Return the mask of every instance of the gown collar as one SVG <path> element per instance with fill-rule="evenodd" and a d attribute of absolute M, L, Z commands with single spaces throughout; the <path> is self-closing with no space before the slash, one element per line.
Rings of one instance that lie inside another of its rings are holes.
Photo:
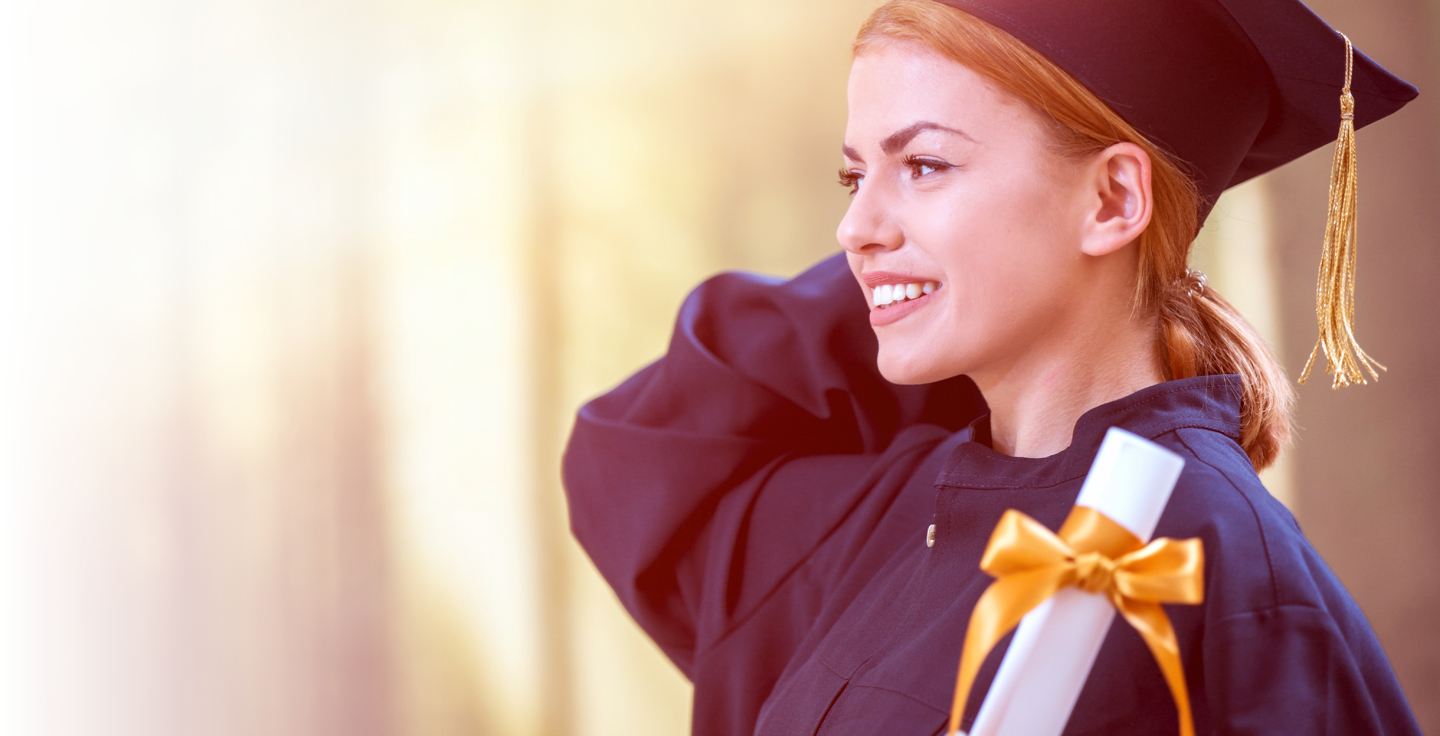
<path fill-rule="evenodd" d="M 971 439 L 958 445 L 950 455 L 936 481 L 936 487 L 995 489 L 1046 488 L 1082 477 L 1087 473 L 1106 431 L 1114 425 L 1149 439 L 1180 428 L 1205 428 L 1222 433 L 1237 441 L 1240 437 L 1242 384 L 1239 375 L 1211 375 L 1159 383 L 1085 412 L 1076 423 L 1070 446 L 1056 454 L 1041 458 L 1013 457 L 993 450 L 990 446 L 988 413 L 980 417 L 967 428 Z"/>

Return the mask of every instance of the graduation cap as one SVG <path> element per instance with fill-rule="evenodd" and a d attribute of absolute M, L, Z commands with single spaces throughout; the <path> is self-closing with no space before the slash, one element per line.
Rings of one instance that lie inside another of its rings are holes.
<path fill-rule="evenodd" d="M 1202 197 L 1201 221 L 1222 191 L 1336 141 L 1330 186 L 1330 205 L 1316 297 L 1320 336 L 1300 379 L 1303 384 L 1319 352 L 1324 351 L 1336 387 L 1365 381 L 1362 367 L 1377 379 L 1380 366 L 1361 350 L 1353 335 L 1356 189 L 1355 130 L 1389 115 L 1417 96 L 1417 89 L 1372 61 L 1298 0 L 940 0 L 1008 32 L 1068 72 L 1150 140 L 1168 150 L 1195 179 Z"/>

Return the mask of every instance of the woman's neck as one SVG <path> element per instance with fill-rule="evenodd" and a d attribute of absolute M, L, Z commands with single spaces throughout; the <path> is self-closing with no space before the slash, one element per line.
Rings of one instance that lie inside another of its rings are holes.
<path fill-rule="evenodd" d="M 1108 322 L 1115 329 L 1087 331 L 1083 334 L 1071 334 L 1032 349 L 1002 369 L 972 373 L 990 408 L 990 431 L 994 450 L 1017 457 L 1045 457 L 1064 450 L 1071 442 L 1075 424 L 1086 411 L 1164 380 L 1159 361 L 1154 320 L 1120 320 Z"/>

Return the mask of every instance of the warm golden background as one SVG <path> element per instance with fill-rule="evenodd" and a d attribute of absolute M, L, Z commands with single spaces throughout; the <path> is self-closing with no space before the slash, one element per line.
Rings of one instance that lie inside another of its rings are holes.
<path fill-rule="evenodd" d="M 630 622 L 567 533 L 557 458 L 574 408 L 659 354 L 681 296 L 704 275 L 734 267 L 789 275 L 835 248 L 832 232 L 848 200 L 833 180 L 843 123 L 848 40 L 875 0 L 616 0 L 131 0 L 7 1 L 0 8 L 0 730 L 19 736 L 647 736 L 688 732 L 688 686 Z M 1370 616 L 1427 730 L 1440 732 L 1440 337 L 1440 128 L 1436 105 L 1438 0 L 1315 0 L 1316 10 L 1425 92 L 1409 109 L 1359 135 L 1363 187 L 1360 337 L 1392 370 L 1379 385 L 1332 394 L 1321 381 L 1301 390 L 1299 444 L 1269 479 Z M 1208 228 L 1196 259 L 1272 338 L 1294 373 L 1314 339 L 1311 297 L 1325 202 L 1326 150 L 1226 197 Z"/>

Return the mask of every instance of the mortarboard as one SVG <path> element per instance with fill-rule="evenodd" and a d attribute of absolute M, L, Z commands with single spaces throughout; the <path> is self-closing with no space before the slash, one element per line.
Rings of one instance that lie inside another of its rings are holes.
<path fill-rule="evenodd" d="M 1354 130 L 1388 116 L 1418 95 L 1417 89 L 1372 61 L 1298 0 L 1101 0 L 1093 3 L 1052 0 L 940 0 L 1008 32 L 1071 74 L 1150 140 L 1168 150 L 1194 178 L 1202 196 L 1201 221 L 1222 191 L 1336 141 L 1328 220 L 1316 299 L 1321 336 L 1301 377 L 1303 383 L 1318 353 L 1323 350 L 1336 387 L 1364 381 L 1362 366 L 1374 376 L 1377 365 L 1356 344 L 1353 329 L 1356 188 Z"/>

